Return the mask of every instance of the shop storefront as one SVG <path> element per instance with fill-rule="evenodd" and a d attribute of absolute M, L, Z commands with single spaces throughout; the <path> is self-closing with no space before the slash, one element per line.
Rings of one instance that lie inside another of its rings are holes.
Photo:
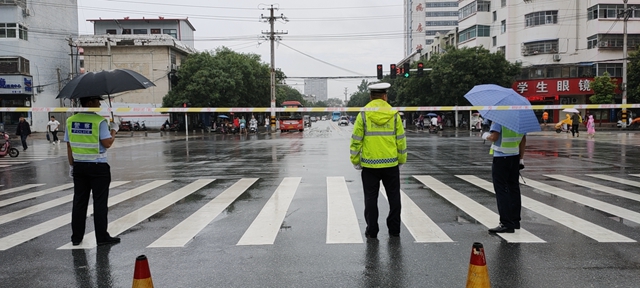
<path fill-rule="evenodd" d="M 583 78 L 555 78 L 531 80 L 521 80 L 514 82 L 512 89 L 530 101 L 532 105 L 568 105 L 591 104 L 589 99 L 594 93 L 589 84 L 595 79 L 591 77 L 585 77 Z M 615 121 L 615 111 L 606 109 L 592 113 L 596 119 L 605 122 Z M 558 122 L 562 116 L 560 110 L 548 110 L 549 116 L 549 122 Z M 541 120 L 543 110 L 536 110 L 534 114 Z M 586 112 L 592 112 L 584 109 L 579 109 L 584 118 Z M 621 83 L 623 79 L 616 77 L 611 78 L 616 79 L 617 83 Z M 617 95 L 622 92 L 616 90 Z"/>
<path fill-rule="evenodd" d="M 16 75 L 0 75 L 0 107 L 31 107 L 31 98 L 33 94 L 32 85 L 32 76 Z M 20 117 L 24 116 L 25 117 L 30 118 L 30 113 L 4 112 L 0 112 L 0 123 L 4 123 L 4 126 L 13 125 L 17 124 Z"/>

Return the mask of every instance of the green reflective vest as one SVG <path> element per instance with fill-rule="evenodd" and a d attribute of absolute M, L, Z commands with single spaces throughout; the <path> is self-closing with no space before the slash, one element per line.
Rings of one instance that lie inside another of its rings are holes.
<path fill-rule="evenodd" d="M 495 145 L 495 141 L 491 146 L 490 154 L 493 155 L 493 151 L 498 151 L 507 155 L 517 155 L 520 153 L 519 148 L 520 143 L 524 135 L 525 134 L 520 134 L 507 128 L 502 125 L 501 134 L 501 142 L 500 146 Z"/>
<path fill-rule="evenodd" d="M 401 119 L 397 111 L 383 110 L 378 111 L 360 112 L 356 119 L 350 145 L 350 159 L 352 164 L 370 168 L 381 168 L 394 167 L 400 164 L 406 163 L 407 157 L 407 150 L 405 134 Z M 369 102 L 364 108 L 380 107 L 381 108 L 392 108 L 386 101 L 380 99 L 376 99 Z"/>
<path fill-rule="evenodd" d="M 102 121 L 106 121 L 105 118 L 94 113 L 79 113 L 72 116 L 67 119 L 67 133 L 69 133 L 69 142 L 74 160 L 83 161 L 90 161 L 106 157 L 106 153 L 101 154 L 99 148 L 100 143 L 99 134 L 99 126 Z"/>

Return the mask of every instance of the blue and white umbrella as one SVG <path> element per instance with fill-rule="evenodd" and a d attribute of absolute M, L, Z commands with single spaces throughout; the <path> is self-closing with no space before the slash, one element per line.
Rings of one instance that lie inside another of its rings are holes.
<path fill-rule="evenodd" d="M 524 97 L 520 95 L 510 88 L 506 88 L 492 84 L 485 84 L 481 85 L 477 85 L 464 96 L 472 105 L 477 106 L 531 106 L 531 103 Z M 520 110 L 478 110 L 484 118 L 489 119 L 518 133 L 523 134 L 530 132 L 541 131 L 539 122 L 532 109 L 524 109 Z"/>

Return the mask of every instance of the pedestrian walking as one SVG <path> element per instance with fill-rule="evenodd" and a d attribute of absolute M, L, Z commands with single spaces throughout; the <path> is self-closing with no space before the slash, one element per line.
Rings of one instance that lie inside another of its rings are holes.
<path fill-rule="evenodd" d="M 586 124 L 587 128 L 588 137 L 589 137 L 593 138 L 595 135 L 595 122 L 593 116 L 594 115 L 589 115 L 588 117 L 587 126 Z"/>
<path fill-rule="evenodd" d="M 350 159 L 355 169 L 360 170 L 365 199 L 365 207 L 364 211 L 366 224 L 365 234 L 366 238 L 376 238 L 379 231 L 378 219 L 379 213 L 377 205 L 381 180 L 386 191 L 390 209 L 386 222 L 389 235 L 393 237 L 399 237 L 401 225 L 400 174 L 400 169 L 407 159 L 407 150 L 405 133 L 400 116 L 396 111 L 381 109 L 381 111 L 372 111 L 360 112 L 355 121 L 350 144 Z M 392 108 L 387 102 L 387 90 L 391 85 L 387 83 L 381 83 L 368 86 L 371 101 L 364 108 Z"/>
<path fill-rule="evenodd" d="M 28 122 L 26 121 L 24 117 L 20 117 L 19 120 L 17 127 L 16 135 L 20 136 L 22 145 L 23 147 L 23 151 L 25 151 L 29 148 L 26 141 L 29 136 L 31 133 L 30 126 Z"/>
<path fill-rule="evenodd" d="M 519 170 L 524 169 L 524 162 L 523 158 L 526 144 L 526 135 L 515 132 L 493 121 L 489 132 L 485 132 L 481 138 L 493 142 L 491 146 L 490 154 L 493 154 L 492 173 L 492 177 L 499 215 L 500 223 L 497 227 L 487 230 L 491 233 L 514 233 L 515 229 L 520 229 L 521 211 L 521 195 L 518 178 L 519 176 Z"/>
<path fill-rule="evenodd" d="M 544 111 L 542 115 L 542 119 L 545 127 L 546 125 L 547 127 L 547 124 L 549 116 L 547 111 Z"/>
<path fill-rule="evenodd" d="M 579 125 L 582 121 L 581 116 L 580 117 L 579 113 L 573 113 L 573 114 L 571 117 L 571 132 L 573 137 L 579 137 L 579 129 L 578 131 Z"/>
<path fill-rule="evenodd" d="M 111 180 L 110 167 L 107 161 L 107 149 L 111 147 L 115 139 L 115 135 L 119 128 L 115 122 L 108 123 L 104 117 L 92 112 L 82 112 L 67 118 L 67 132 L 64 139 L 67 143 L 67 152 L 69 167 L 69 176 L 73 178 L 74 184 L 74 192 L 72 214 L 72 234 L 71 239 L 72 245 L 77 246 L 82 242 L 85 232 L 86 216 L 90 194 L 93 194 L 94 226 L 97 246 L 119 243 L 121 238 L 111 237 L 107 231 L 108 219 L 107 221 L 109 189 Z M 101 97 L 80 98 L 81 107 L 90 108 L 100 108 Z"/>
<path fill-rule="evenodd" d="M 56 120 L 54 116 L 52 116 L 51 115 L 50 120 L 47 124 L 48 130 L 52 135 L 52 143 L 55 144 L 59 144 L 60 141 L 59 140 L 57 136 L 58 130 L 60 123 Z"/>

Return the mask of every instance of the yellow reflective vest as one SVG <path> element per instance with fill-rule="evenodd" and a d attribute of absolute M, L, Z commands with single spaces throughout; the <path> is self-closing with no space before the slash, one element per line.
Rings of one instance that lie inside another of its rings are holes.
<path fill-rule="evenodd" d="M 99 148 L 100 143 L 99 136 L 99 126 L 102 121 L 106 121 L 105 118 L 94 113 L 79 113 L 72 116 L 67 119 L 67 133 L 69 133 L 69 144 L 70 144 L 74 161 L 92 161 L 101 158 L 105 158 L 107 155 L 100 153 Z"/>
<path fill-rule="evenodd" d="M 493 155 L 494 151 L 498 151 L 506 155 L 506 156 L 519 155 L 520 152 L 519 147 L 522 140 L 524 134 L 520 134 L 503 126 L 502 125 L 501 134 L 501 141 L 500 146 L 496 145 L 495 142 L 491 144 L 490 154 Z"/>
<path fill-rule="evenodd" d="M 405 133 L 400 116 L 396 111 L 386 110 L 381 111 L 368 111 L 359 113 L 355 122 L 350 145 L 350 159 L 352 164 L 370 168 L 381 168 L 394 167 L 400 164 L 406 163 L 407 157 L 407 149 Z M 375 99 L 368 103 L 364 108 L 392 108 L 386 101 L 379 99 Z"/>

